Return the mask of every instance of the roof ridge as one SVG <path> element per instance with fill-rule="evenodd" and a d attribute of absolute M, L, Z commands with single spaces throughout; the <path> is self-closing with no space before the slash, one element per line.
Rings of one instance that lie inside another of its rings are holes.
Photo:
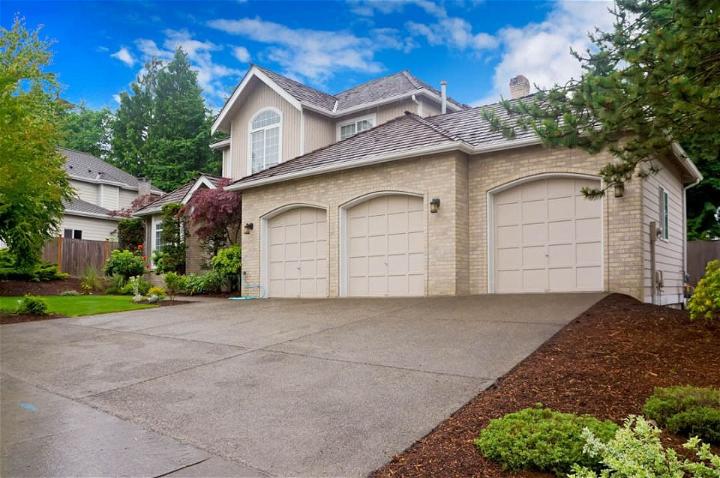
<path fill-rule="evenodd" d="M 379 81 L 384 80 L 391 77 L 403 74 L 404 70 L 383 76 L 371 79 L 341 91 L 334 94 L 334 96 L 338 96 L 358 88 L 366 86 Z"/>
<path fill-rule="evenodd" d="M 406 111 L 405 114 L 409 116 L 416 121 L 432 129 L 438 133 L 454 141 L 464 142 L 462 139 L 456 136 L 434 124 L 430 122 L 416 114 Z"/>
<path fill-rule="evenodd" d="M 293 79 L 287 76 L 270 69 L 254 64 L 253 66 L 260 70 L 264 73 L 270 73 L 274 75 L 278 75 L 288 81 L 305 88 L 310 89 L 316 92 L 334 99 L 337 100 L 333 94 L 320 90 L 314 87 Z"/>
<path fill-rule="evenodd" d="M 423 88 L 418 82 L 416 78 L 412 74 L 409 70 L 406 69 L 402 71 L 402 73 L 411 84 L 417 89 L 421 89 Z"/>

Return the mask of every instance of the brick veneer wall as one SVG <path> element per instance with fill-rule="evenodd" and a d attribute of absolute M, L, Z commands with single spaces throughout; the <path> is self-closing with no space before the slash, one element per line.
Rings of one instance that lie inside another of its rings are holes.
<path fill-rule="evenodd" d="M 569 173 L 595 175 L 610 158 L 608 154 L 589 155 L 581 151 L 562 149 L 550 150 L 538 146 L 469 157 L 459 152 L 393 162 L 289 181 L 243 191 L 243 219 L 255 225 L 251 234 L 242 236 L 243 266 L 249 284 L 260 283 L 260 266 L 261 218 L 276 209 L 295 204 L 318 206 L 327 210 L 329 255 L 329 297 L 339 296 L 340 209 L 343 204 L 365 195 L 381 191 L 397 191 L 423 194 L 427 224 L 426 261 L 426 294 L 433 295 L 480 294 L 488 292 L 487 209 L 487 191 L 521 178 L 547 173 Z M 642 285 L 642 200 L 640 180 L 633 180 L 626 185 L 624 198 L 614 198 L 611 192 L 603 200 L 603 241 L 604 247 L 603 282 L 605 289 L 625 293 L 640 298 Z M 438 214 L 430 214 L 428 203 L 434 197 L 442 200 Z"/>

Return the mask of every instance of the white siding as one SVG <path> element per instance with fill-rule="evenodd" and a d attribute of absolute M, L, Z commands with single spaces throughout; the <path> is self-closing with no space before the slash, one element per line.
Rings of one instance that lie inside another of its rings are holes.
<path fill-rule="evenodd" d="M 100 206 L 110 210 L 115 210 L 119 209 L 119 187 L 104 184 L 100 184 L 99 189 Z"/>
<path fill-rule="evenodd" d="M 665 304 L 680 303 L 683 299 L 683 283 L 684 265 L 683 261 L 686 235 L 684 228 L 684 220 L 685 208 L 683 202 L 683 186 L 680 178 L 680 174 L 672 164 L 658 161 L 659 172 L 643 180 L 643 233 L 644 297 L 646 302 L 651 302 L 651 268 L 649 223 L 655 221 L 659 228 L 662 224 L 660 217 L 660 188 L 662 187 L 669 194 L 669 228 L 667 241 L 659 237 L 655 244 L 656 254 L 656 270 L 662 271 L 664 286 L 661 292 L 660 303 Z"/>
<path fill-rule="evenodd" d="M 78 197 L 82 200 L 94 204 L 99 204 L 98 189 L 98 185 L 96 184 L 73 180 L 70 180 L 70 185 L 74 188 L 77 193 Z"/>
<path fill-rule="evenodd" d="M 441 113 L 441 107 L 439 104 L 425 98 L 420 98 L 419 100 L 422 104 L 422 110 L 420 114 L 424 117 L 432 116 L 437 115 Z"/>
<path fill-rule="evenodd" d="M 229 178 L 232 174 L 231 150 L 229 147 L 222 150 L 222 177 Z"/>
<path fill-rule="evenodd" d="M 138 196 L 138 192 L 132 190 L 120 189 L 119 194 L 119 205 L 118 209 L 124 209 L 130 207 L 132 203 Z"/>
<path fill-rule="evenodd" d="M 107 240 L 105 239 L 117 240 L 117 232 L 116 234 L 117 225 L 116 221 L 84 217 L 78 216 L 64 215 L 58 235 L 63 236 L 64 229 L 68 228 L 76 230 L 82 230 L 82 239 L 87 240 Z"/>

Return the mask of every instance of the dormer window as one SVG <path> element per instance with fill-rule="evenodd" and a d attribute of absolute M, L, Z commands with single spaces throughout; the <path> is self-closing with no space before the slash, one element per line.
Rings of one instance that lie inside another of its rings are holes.
<path fill-rule="evenodd" d="M 356 118 L 338 123 L 337 130 L 337 134 L 338 140 L 343 140 L 355 135 L 356 134 L 374 127 L 376 123 L 376 114 Z"/>
<path fill-rule="evenodd" d="M 280 163 L 282 117 L 280 111 L 274 108 L 267 108 L 260 111 L 251 119 L 249 127 L 249 144 L 251 163 L 251 173 L 255 173 L 276 164 Z"/>

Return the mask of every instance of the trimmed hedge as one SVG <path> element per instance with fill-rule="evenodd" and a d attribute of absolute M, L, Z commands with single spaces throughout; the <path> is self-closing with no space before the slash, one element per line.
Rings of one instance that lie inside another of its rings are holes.
<path fill-rule="evenodd" d="M 675 386 L 677 387 L 656 388 L 652 396 L 647 399 L 644 406 L 644 414 L 649 418 L 656 421 L 660 427 L 664 427 L 675 433 L 691 436 L 697 436 L 708 443 L 720 443 L 720 389 L 688 386 Z"/>

